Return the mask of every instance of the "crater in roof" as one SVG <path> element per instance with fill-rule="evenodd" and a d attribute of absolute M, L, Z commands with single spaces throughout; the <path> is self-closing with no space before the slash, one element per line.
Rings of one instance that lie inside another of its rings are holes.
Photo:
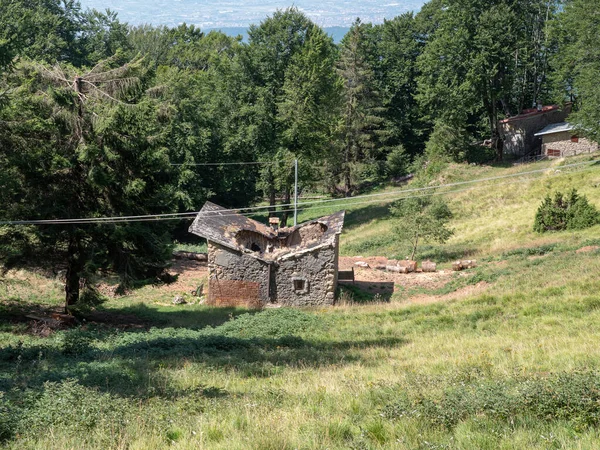
<path fill-rule="evenodd" d="M 207 201 L 188 230 L 192 233 L 224 246 L 238 251 L 252 254 L 260 259 L 269 260 L 274 260 L 285 255 L 289 255 L 328 245 L 333 245 L 336 236 L 342 231 L 345 212 L 343 211 L 292 227 L 275 230 L 259 222 Z"/>

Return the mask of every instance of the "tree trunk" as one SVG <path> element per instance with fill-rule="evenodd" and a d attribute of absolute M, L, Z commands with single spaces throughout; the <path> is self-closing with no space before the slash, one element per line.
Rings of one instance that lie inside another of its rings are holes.
<path fill-rule="evenodd" d="M 419 235 L 420 234 L 416 233 L 415 239 L 411 255 L 410 260 L 413 261 L 414 261 L 414 259 L 416 251 L 418 244 L 419 239 Z"/>
<path fill-rule="evenodd" d="M 351 193 L 351 181 L 350 158 L 350 151 L 347 145 L 346 147 L 344 158 L 344 191 L 345 197 L 350 197 Z"/>
<path fill-rule="evenodd" d="M 500 138 L 498 128 L 497 110 L 494 102 L 490 102 L 487 109 L 488 111 L 488 118 L 489 122 L 492 145 L 496 152 L 496 161 L 500 163 L 503 159 L 503 145 Z"/>
<path fill-rule="evenodd" d="M 65 310 L 68 310 L 69 307 L 77 303 L 79 299 L 79 290 L 82 266 L 78 246 L 73 238 L 69 244 L 65 288 L 65 304 L 66 302 Z"/>

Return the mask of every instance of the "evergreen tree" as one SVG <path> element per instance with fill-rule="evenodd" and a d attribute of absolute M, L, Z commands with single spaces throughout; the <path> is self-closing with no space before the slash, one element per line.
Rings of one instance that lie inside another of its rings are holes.
<path fill-rule="evenodd" d="M 0 120 L 8 127 L 7 138 L 0 148 L 1 173 L 10 174 L 10 180 L 0 194 L 1 216 L 8 220 L 38 220 L 155 214 L 173 211 L 177 198 L 176 175 L 169 163 L 169 153 L 161 139 L 157 105 L 142 94 L 143 80 L 139 75 L 139 62 L 117 67 L 109 67 L 110 61 L 83 74 L 69 66 L 44 66 L 37 63 L 23 63 L 5 80 L 13 93 L 10 104 L 1 114 Z M 0 232 L 1 258 L 5 266 L 40 265 L 66 268 L 66 307 L 76 303 L 79 299 L 81 280 L 93 274 L 98 268 L 115 270 L 126 285 L 133 279 L 157 277 L 164 268 L 171 251 L 168 230 L 164 224 L 117 223 L 23 226 L 3 226 Z"/>
<path fill-rule="evenodd" d="M 375 75 L 369 60 L 370 51 L 367 26 L 357 20 L 342 41 L 339 59 L 337 65 L 338 72 L 343 81 L 342 105 L 341 114 L 341 146 L 339 160 L 340 173 L 343 183 L 345 196 L 350 196 L 354 188 L 353 176 L 358 162 L 378 159 L 378 136 L 382 131 L 383 120 L 381 116 L 383 109 L 375 85 Z"/>
<path fill-rule="evenodd" d="M 423 45 L 419 38 L 418 24 L 412 13 L 407 13 L 387 21 L 375 28 L 378 34 L 377 45 L 377 57 L 375 61 L 375 76 L 384 109 L 385 128 L 389 131 L 384 143 L 389 149 L 401 145 L 407 150 L 408 154 L 415 155 L 423 151 L 423 144 L 422 133 L 427 128 L 427 124 L 423 122 L 416 98 L 417 88 L 417 59 L 423 49 Z"/>

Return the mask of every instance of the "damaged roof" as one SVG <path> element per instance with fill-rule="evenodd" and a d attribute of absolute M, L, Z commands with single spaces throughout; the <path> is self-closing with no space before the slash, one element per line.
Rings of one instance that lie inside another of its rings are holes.
<path fill-rule="evenodd" d="M 189 229 L 190 232 L 208 240 L 237 251 L 250 254 L 262 260 L 271 261 L 304 253 L 323 247 L 334 245 L 335 237 L 342 233 L 345 211 L 341 211 L 331 215 L 303 223 L 293 227 L 276 230 L 262 223 L 210 202 L 206 202 Z M 247 246 L 247 242 L 240 238 L 244 232 L 256 233 L 257 239 L 268 243 L 267 248 L 262 248 L 258 251 L 254 251 Z"/>

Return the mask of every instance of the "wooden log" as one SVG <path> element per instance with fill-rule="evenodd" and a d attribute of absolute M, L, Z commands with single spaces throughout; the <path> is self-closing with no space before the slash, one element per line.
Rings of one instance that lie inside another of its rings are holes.
<path fill-rule="evenodd" d="M 405 273 L 411 273 L 416 271 L 417 267 L 417 263 L 416 261 L 408 260 L 403 260 L 398 262 L 398 266 L 399 266 L 406 269 L 406 272 L 402 272 Z"/>
<path fill-rule="evenodd" d="M 401 273 L 405 273 L 406 272 L 401 272 L 401 268 L 402 270 L 404 269 L 399 266 L 393 265 L 395 266 L 388 266 L 390 265 L 386 266 L 386 271 L 389 272 Z"/>
<path fill-rule="evenodd" d="M 206 253 L 187 252 L 185 251 L 178 251 L 173 253 L 173 257 L 177 259 L 186 259 L 199 261 L 203 262 L 207 262 L 208 258 Z"/>
<path fill-rule="evenodd" d="M 464 269 L 471 269 L 477 267 L 476 260 L 462 260 L 461 263 Z"/>
<path fill-rule="evenodd" d="M 432 262 L 428 260 L 429 261 L 423 261 L 421 264 L 421 266 L 422 272 L 432 273 L 437 271 L 437 267 L 436 263 Z"/>
<path fill-rule="evenodd" d="M 62 313 L 52 313 L 51 316 L 53 319 L 68 324 L 75 324 L 77 321 L 75 317 L 71 315 Z"/>
<path fill-rule="evenodd" d="M 475 260 L 464 260 L 462 261 L 457 261 L 452 264 L 452 270 L 455 271 L 460 271 L 477 267 L 477 261 Z"/>

